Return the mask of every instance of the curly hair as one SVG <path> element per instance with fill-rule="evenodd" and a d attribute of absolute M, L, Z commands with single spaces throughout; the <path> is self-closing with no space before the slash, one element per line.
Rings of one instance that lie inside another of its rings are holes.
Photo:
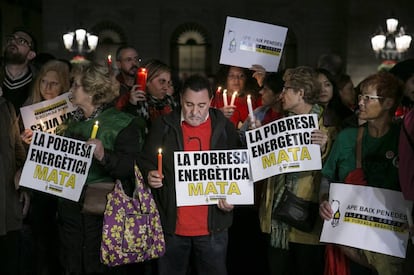
<path fill-rule="evenodd" d="M 301 89 L 305 92 L 303 98 L 306 103 L 311 104 L 316 104 L 319 100 L 319 96 L 321 89 L 320 83 L 317 78 L 319 74 L 313 68 L 306 66 L 299 66 L 299 67 L 287 69 L 282 79 L 286 82 L 289 81 L 291 86 L 295 89 Z"/>
<path fill-rule="evenodd" d="M 111 103 L 119 94 L 119 87 L 120 85 L 118 81 L 116 81 L 115 76 L 111 75 L 107 67 L 98 64 L 93 62 L 83 64 L 79 64 L 75 66 L 72 71 L 72 76 L 80 76 L 80 82 L 85 92 L 92 97 L 92 105 L 99 106 L 105 104 Z"/>

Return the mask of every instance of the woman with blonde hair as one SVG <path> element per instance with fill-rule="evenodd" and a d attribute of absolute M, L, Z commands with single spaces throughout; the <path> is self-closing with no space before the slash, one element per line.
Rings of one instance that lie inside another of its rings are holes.
<path fill-rule="evenodd" d="M 118 110 L 112 105 L 119 92 L 119 84 L 109 72 L 106 67 L 93 63 L 83 65 L 73 68 L 73 81 L 71 89 L 72 95 L 72 103 L 78 107 L 71 118 L 58 129 L 57 133 L 64 136 L 85 141 L 89 144 L 95 144 L 94 154 L 81 197 L 78 203 L 64 198 L 59 200 L 58 208 L 61 244 L 61 258 L 63 267 L 67 274 L 108 274 L 109 270 L 100 261 L 100 249 L 103 219 L 103 213 L 99 214 L 88 212 L 83 208 L 83 204 L 85 191 L 88 187 L 101 182 L 113 182 L 117 179 L 121 180 L 125 188 L 134 175 L 134 162 L 141 150 L 144 137 L 145 123 L 139 118 Z M 96 121 L 99 121 L 99 129 L 95 138 L 91 137 L 91 132 Z"/>

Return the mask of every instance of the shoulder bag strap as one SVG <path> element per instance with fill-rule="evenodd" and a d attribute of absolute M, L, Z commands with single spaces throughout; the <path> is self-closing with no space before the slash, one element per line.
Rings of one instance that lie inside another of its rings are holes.
<path fill-rule="evenodd" d="M 358 130 L 356 146 L 356 168 L 361 168 L 362 166 L 362 141 L 364 129 L 365 127 L 361 126 L 363 127 L 359 127 Z"/>

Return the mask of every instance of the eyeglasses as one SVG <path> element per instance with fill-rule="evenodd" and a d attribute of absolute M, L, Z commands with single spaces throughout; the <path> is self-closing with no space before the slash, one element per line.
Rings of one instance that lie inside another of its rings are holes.
<path fill-rule="evenodd" d="M 361 99 L 365 102 L 369 102 L 368 101 L 376 99 L 381 99 L 385 97 L 373 95 L 364 95 L 360 94 L 359 96 L 358 94 L 358 101 L 362 100 Z"/>
<path fill-rule="evenodd" d="M 9 44 L 14 41 L 15 41 L 17 45 L 24 46 L 24 45 L 30 47 L 32 46 L 30 42 L 24 38 L 22 37 L 11 35 L 10 35 L 6 37 L 6 43 Z"/>
<path fill-rule="evenodd" d="M 282 88 L 282 92 L 284 93 L 288 91 L 289 90 L 294 90 L 297 88 L 289 86 L 285 86 Z"/>
<path fill-rule="evenodd" d="M 239 74 L 241 75 L 228 75 L 228 78 L 232 80 L 237 80 L 242 79 L 242 80 L 246 78 L 247 77 L 243 74 Z"/>
<path fill-rule="evenodd" d="M 128 57 L 120 60 L 122 61 L 120 62 L 135 62 L 140 63 L 141 61 L 142 60 L 138 57 Z"/>

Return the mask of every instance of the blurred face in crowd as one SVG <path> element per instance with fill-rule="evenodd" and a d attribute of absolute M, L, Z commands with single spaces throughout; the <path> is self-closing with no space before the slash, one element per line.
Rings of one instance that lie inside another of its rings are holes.
<path fill-rule="evenodd" d="M 368 121 L 373 120 L 389 115 L 389 110 L 392 105 L 392 99 L 387 98 L 383 97 L 377 95 L 377 90 L 375 86 L 371 85 L 364 89 L 358 97 L 359 113 L 358 115 L 359 119 Z"/>
<path fill-rule="evenodd" d="M 413 75 L 405 82 L 404 91 L 404 95 L 410 99 L 412 101 L 414 101 L 414 75 Z"/>
<path fill-rule="evenodd" d="M 319 96 L 319 103 L 324 106 L 327 106 L 330 100 L 332 99 L 333 95 L 333 86 L 332 84 L 324 74 L 320 73 L 318 76 L 318 80 L 321 85 L 321 92 Z"/>
<path fill-rule="evenodd" d="M 246 76 L 244 73 L 243 69 L 238 67 L 230 67 L 227 78 L 227 85 L 226 85 L 228 92 L 232 92 L 236 91 L 240 92 L 241 91 L 245 88 L 246 80 Z"/>
<path fill-rule="evenodd" d="M 272 106 L 276 105 L 279 101 L 280 93 L 279 91 L 273 91 L 266 85 L 264 85 L 262 89 L 260 91 L 262 103 L 263 106 Z"/>
<path fill-rule="evenodd" d="M 170 91 L 172 83 L 171 78 L 171 73 L 169 72 L 162 72 L 157 76 L 156 76 L 151 80 L 147 82 L 147 89 L 150 94 L 155 97 L 159 99 L 163 99 L 167 94 Z"/>
<path fill-rule="evenodd" d="M 49 71 L 41 78 L 40 83 L 40 92 L 43 99 L 47 100 L 52 99 L 61 94 L 62 92 L 62 86 L 60 82 L 59 81 L 58 75 L 56 71 Z"/>
<path fill-rule="evenodd" d="M 346 83 L 343 88 L 339 90 L 339 94 L 343 103 L 347 106 L 353 106 L 355 103 L 355 91 L 354 86 L 352 81 L 350 81 Z"/>
<path fill-rule="evenodd" d="M 303 94 L 304 92 L 297 88 L 293 87 L 289 81 L 286 81 L 283 89 L 281 95 L 280 93 L 280 98 L 283 110 L 286 111 L 292 112 L 298 114 L 298 109 L 305 103 L 303 99 Z"/>
<path fill-rule="evenodd" d="M 185 121 L 192 126 L 198 126 L 205 121 L 206 121 L 209 111 L 211 100 L 209 97 L 208 90 L 204 89 L 199 91 L 195 91 L 188 89 L 182 94 L 181 99 L 182 113 Z"/>
<path fill-rule="evenodd" d="M 138 54 L 135 49 L 129 48 L 127 48 L 120 51 L 120 57 L 118 61 L 117 60 L 117 65 L 121 72 L 129 76 L 134 77 L 135 77 L 140 62 Z"/>
<path fill-rule="evenodd" d="M 79 76 L 75 76 L 70 91 L 71 89 L 72 94 L 72 98 L 71 100 L 74 105 L 82 107 L 87 106 L 92 106 L 92 99 L 90 95 L 85 92 L 84 88 L 81 83 L 81 77 Z"/>
<path fill-rule="evenodd" d="M 30 36 L 24 32 L 18 31 L 6 37 L 6 46 L 4 56 L 6 64 L 23 64 L 28 61 L 32 60 L 36 55 L 34 51 L 31 50 L 32 44 L 32 40 Z"/>

